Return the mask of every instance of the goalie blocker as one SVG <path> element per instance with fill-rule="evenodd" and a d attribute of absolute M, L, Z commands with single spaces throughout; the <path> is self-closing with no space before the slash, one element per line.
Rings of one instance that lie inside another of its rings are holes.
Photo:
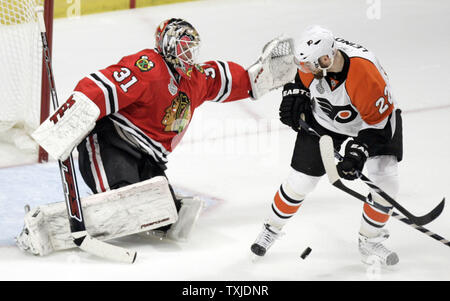
<path fill-rule="evenodd" d="M 92 237 L 101 240 L 108 240 L 151 230 L 172 224 L 167 234 L 168 238 L 179 241 L 187 241 L 203 206 L 203 201 L 197 198 L 183 198 L 181 208 L 178 214 L 166 177 L 159 176 L 142 182 L 86 197 L 81 200 L 87 230 Z M 52 252 L 76 247 L 71 236 L 69 223 L 64 202 L 60 202 L 40 206 L 26 213 L 24 228 L 15 240 L 19 248 L 35 255 L 46 255 Z"/>

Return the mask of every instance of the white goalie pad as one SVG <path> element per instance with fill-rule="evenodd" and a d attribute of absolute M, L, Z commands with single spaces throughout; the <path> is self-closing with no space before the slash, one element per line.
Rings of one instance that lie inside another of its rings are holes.
<path fill-rule="evenodd" d="M 166 177 L 156 177 L 149 180 L 117 189 L 89 196 L 81 199 L 81 203 L 87 232 L 93 237 L 99 240 L 107 240 L 134 234 L 165 226 L 177 222 L 178 216 Z M 26 214 L 25 219 L 25 225 L 23 230 L 16 239 L 18 247 L 36 255 L 45 255 L 52 252 L 77 247 L 73 242 L 65 202 L 58 202 L 37 207 Z"/>
<path fill-rule="evenodd" d="M 249 67 L 247 71 L 248 71 L 252 89 L 252 95 L 254 100 L 258 99 L 268 92 L 294 80 L 295 75 L 297 71 L 297 67 L 294 62 L 294 46 L 292 38 L 282 36 L 272 40 L 263 48 L 263 52 L 256 63 Z"/>
<path fill-rule="evenodd" d="M 63 160 L 67 159 L 74 147 L 78 145 L 87 134 L 94 128 L 96 121 L 100 114 L 100 109 L 88 98 L 83 94 L 79 92 L 74 92 L 72 96 L 63 104 L 36 129 L 32 134 L 33 139 L 47 151 L 49 155 L 56 159 Z"/>

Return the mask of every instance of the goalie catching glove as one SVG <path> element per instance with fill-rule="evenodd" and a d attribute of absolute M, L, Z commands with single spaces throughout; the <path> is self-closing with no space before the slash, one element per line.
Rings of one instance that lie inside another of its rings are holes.
<path fill-rule="evenodd" d="M 282 36 L 271 40 L 263 49 L 263 53 L 255 63 L 247 69 L 251 85 L 252 91 L 251 95 L 254 100 L 258 99 L 268 92 L 281 86 L 293 80 L 297 71 L 297 68 L 294 62 L 293 45 L 293 40 Z"/>

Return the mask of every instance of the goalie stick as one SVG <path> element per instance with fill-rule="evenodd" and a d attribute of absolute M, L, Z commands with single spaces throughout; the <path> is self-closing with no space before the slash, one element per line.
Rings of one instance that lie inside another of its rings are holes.
<path fill-rule="evenodd" d="M 358 175 L 360 179 L 394 207 L 396 209 L 404 215 L 415 224 L 420 226 L 429 223 L 435 219 L 440 215 L 443 210 L 445 203 L 445 198 L 432 210 L 428 213 L 422 216 L 416 216 L 412 214 L 397 202 L 362 173 L 359 173 Z M 337 174 L 336 170 L 336 174 L 333 178 L 329 177 L 331 184 L 342 190 L 343 190 L 350 194 L 353 194 L 352 190 L 344 185 Z M 310 133 L 320 138 L 321 136 L 303 120 L 299 118 L 300 127 L 302 127 Z M 342 155 L 333 148 L 334 152 L 334 156 L 340 161 L 343 159 Z M 373 202 L 374 204 L 370 203 L 372 205 L 377 204 Z"/>
<path fill-rule="evenodd" d="M 100 257 L 122 262 L 131 263 L 135 261 L 137 253 L 126 249 L 109 244 L 93 238 L 87 233 L 83 216 L 76 177 L 73 168 L 73 162 L 72 155 L 64 161 L 58 160 L 61 176 L 66 204 L 70 225 L 70 231 L 76 246 L 85 251 Z M 36 9 L 43 48 L 43 52 L 50 89 L 53 107 L 56 112 L 55 115 L 60 114 L 57 110 L 59 106 L 55 86 L 52 69 L 50 53 L 47 40 L 46 29 L 43 14 L 44 9 L 41 6 Z"/>
<path fill-rule="evenodd" d="M 439 235 L 430 231 L 422 226 L 416 224 L 409 219 L 393 211 L 389 208 L 382 206 L 377 203 L 372 201 L 370 194 L 366 197 L 351 189 L 344 185 L 340 179 L 337 170 L 334 159 L 334 146 L 331 137 L 325 135 L 320 138 L 320 150 L 324 166 L 330 181 L 334 186 L 348 193 L 358 199 L 364 202 L 368 203 L 386 213 L 386 214 L 390 214 L 395 218 L 404 223 L 429 236 L 434 239 L 450 247 L 450 242 L 446 239 Z"/>

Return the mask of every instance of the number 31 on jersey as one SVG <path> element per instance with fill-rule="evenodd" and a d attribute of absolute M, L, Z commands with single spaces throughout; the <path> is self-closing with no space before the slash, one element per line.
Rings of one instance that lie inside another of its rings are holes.
<path fill-rule="evenodd" d="M 125 67 L 121 68 L 121 72 L 117 71 L 116 70 L 113 74 L 114 79 L 118 82 L 123 84 L 120 84 L 120 87 L 125 93 L 129 91 L 127 90 L 138 81 L 136 77 L 134 76 L 132 76 L 130 80 L 126 82 L 123 82 L 131 75 L 131 71 L 127 68 L 123 68 Z"/>

